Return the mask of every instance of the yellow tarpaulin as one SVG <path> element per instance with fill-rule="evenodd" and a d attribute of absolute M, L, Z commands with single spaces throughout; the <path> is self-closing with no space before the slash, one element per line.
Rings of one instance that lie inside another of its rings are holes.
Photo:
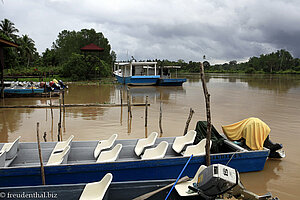
<path fill-rule="evenodd" d="M 222 126 L 223 131 L 227 138 L 231 140 L 238 140 L 242 138 L 246 139 L 246 145 L 253 150 L 262 150 L 265 139 L 266 139 L 270 132 L 270 127 L 261 120 L 257 118 L 251 117 L 252 118 L 245 119 L 236 123 L 224 126 Z"/>

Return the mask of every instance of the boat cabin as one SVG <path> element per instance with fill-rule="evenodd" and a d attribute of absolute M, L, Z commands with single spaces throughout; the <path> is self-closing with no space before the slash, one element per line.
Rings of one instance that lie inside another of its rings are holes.
<path fill-rule="evenodd" d="M 127 77 L 132 76 L 156 76 L 157 74 L 157 62 L 136 62 L 132 61 L 130 62 L 116 62 L 114 65 L 114 71 L 115 75 Z"/>

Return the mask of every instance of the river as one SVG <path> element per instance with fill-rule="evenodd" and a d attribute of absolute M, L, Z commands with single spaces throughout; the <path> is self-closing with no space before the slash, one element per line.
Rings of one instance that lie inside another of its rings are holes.
<path fill-rule="evenodd" d="M 226 74 L 207 74 L 206 78 L 208 90 L 211 95 L 211 106 L 212 122 L 219 132 L 222 133 L 221 125 L 227 125 L 249 117 L 258 117 L 268 124 L 271 129 L 270 137 L 272 141 L 282 143 L 287 156 L 281 160 L 268 160 L 263 171 L 240 174 L 242 181 L 248 190 L 262 195 L 268 191 L 282 199 L 287 200 L 298 199 L 300 192 L 298 188 L 300 184 L 300 133 L 300 75 L 248 75 Z M 200 75 L 188 75 L 186 83 L 181 87 L 130 87 L 130 95 L 133 103 L 145 103 L 145 97 L 149 96 L 148 128 L 146 132 L 159 131 L 159 118 L 160 102 L 162 102 L 162 122 L 163 136 L 178 136 L 183 135 L 185 124 L 189 114 L 189 109 L 193 108 L 195 112 L 190 124 L 190 129 L 194 129 L 197 121 L 206 119 L 204 98 L 200 79 Z M 119 139 L 140 138 L 147 136 L 145 129 L 145 107 L 132 107 L 132 121 L 128 120 L 127 107 L 114 107 L 100 108 L 90 107 L 88 108 L 67 108 L 63 117 L 63 138 L 67 139 L 69 135 L 75 135 L 74 140 L 98 140 L 107 138 L 114 133 L 118 133 Z M 57 141 L 57 127 L 59 116 L 59 109 L 53 109 L 54 120 L 52 124 L 50 109 L 0 109 L 0 142 L 10 142 L 20 135 L 23 142 L 36 142 L 36 123 L 39 122 L 41 135 L 46 132 L 47 141 Z M 70 84 L 65 96 L 65 104 L 82 103 L 120 103 L 121 90 L 124 104 L 126 101 L 126 91 L 121 85 L 105 84 L 101 85 L 93 84 L 88 85 Z M 13 98 L 0 101 L 2 105 L 40 105 L 49 104 L 49 99 L 27 98 Z M 59 104 L 58 98 L 52 98 L 52 104 Z"/>

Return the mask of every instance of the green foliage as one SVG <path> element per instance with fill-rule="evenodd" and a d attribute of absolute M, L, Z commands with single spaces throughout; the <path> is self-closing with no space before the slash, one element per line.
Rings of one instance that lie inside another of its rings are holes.
<path fill-rule="evenodd" d="M 70 56 L 74 53 L 78 54 L 82 54 L 81 50 L 79 49 L 91 43 L 93 43 L 98 46 L 105 49 L 104 50 L 103 52 L 91 52 L 86 54 L 97 56 L 102 60 L 110 64 L 112 64 L 112 57 L 110 53 L 111 49 L 110 45 L 107 38 L 105 38 L 103 34 L 101 32 L 97 32 L 93 29 L 81 29 L 83 30 L 77 32 L 75 31 L 71 31 L 63 30 L 63 31 L 59 33 L 58 38 L 53 45 L 58 61 L 61 64 L 67 61 Z"/>
<path fill-rule="evenodd" d="M 97 32 L 93 29 L 83 29 L 77 32 L 65 30 L 59 33 L 58 36 L 51 49 L 47 48 L 41 57 L 37 52 L 34 41 L 26 34 L 21 36 L 16 35 L 19 31 L 12 22 L 7 19 L 3 19 L 0 24 L 0 37 L 10 41 L 15 42 L 20 45 L 18 48 L 4 48 L 5 66 L 6 70 L 4 71 L 9 75 L 40 75 L 47 74 L 63 76 L 71 80 L 87 80 L 92 78 L 96 78 L 110 76 L 112 63 L 116 60 L 116 55 L 114 51 L 112 51 L 108 40 L 101 32 Z M 91 43 L 93 43 L 105 49 L 103 52 L 88 52 L 84 53 L 79 49 Z"/>
<path fill-rule="evenodd" d="M 245 72 L 245 73 L 249 74 L 252 74 L 256 72 L 254 68 L 252 67 L 250 67 L 246 69 Z"/>
<path fill-rule="evenodd" d="M 87 80 L 91 79 L 94 77 L 105 77 L 110 75 L 110 65 L 109 65 L 104 61 L 99 59 L 98 57 L 89 55 L 89 56 L 80 55 L 80 54 L 73 53 L 69 58 L 68 61 L 63 64 L 62 69 L 62 75 L 65 77 L 69 77 L 71 81 Z"/>

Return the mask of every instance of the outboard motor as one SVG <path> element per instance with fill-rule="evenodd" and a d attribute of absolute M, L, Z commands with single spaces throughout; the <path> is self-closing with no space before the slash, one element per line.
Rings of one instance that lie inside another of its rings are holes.
<path fill-rule="evenodd" d="M 68 86 L 64 84 L 62 80 L 59 80 L 58 83 L 59 84 L 61 88 L 65 89 L 66 87 L 68 90 Z"/>
<path fill-rule="evenodd" d="M 267 195 L 259 196 L 249 191 L 247 191 L 240 181 L 239 173 L 234 169 L 224 165 L 220 164 L 213 164 L 205 169 L 199 174 L 197 182 L 193 184 L 193 187 L 189 185 L 189 189 L 193 191 L 198 193 L 203 199 L 209 199 L 207 200 L 213 199 L 220 198 L 220 195 L 224 196 L 228 195 L 228 197 L 233 196 L 237 199 L 258 200 L 278 200 L 278 197 L 272 198 L 271 192 L 266 194 Z"/>

